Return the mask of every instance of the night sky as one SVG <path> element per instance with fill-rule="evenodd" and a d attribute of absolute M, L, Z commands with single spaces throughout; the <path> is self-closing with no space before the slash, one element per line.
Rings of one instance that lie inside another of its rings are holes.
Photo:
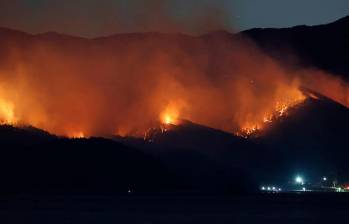
<path fill-rule="evenodd" d="M 0 26 L 23 30 L 27 32 L 36 33 L 51 31 L 89 37 L 108 35 L 115 33 L 126 32 L 158 31 L 165 32 L 180 32 L 197 34 L 216 29 L 226 29 L 232 31 L 248 29 L 254 27 L 286 27 L 303 24 L 311 25 L 331 22 L 349 14 L 349 0 L 343 0 L 190 0 L 85 0 L 0 0 Z"/>

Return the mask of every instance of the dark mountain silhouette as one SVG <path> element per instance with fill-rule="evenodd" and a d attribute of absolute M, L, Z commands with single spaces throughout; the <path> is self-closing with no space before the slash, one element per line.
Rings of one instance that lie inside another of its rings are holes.
<path fill-rule="evenodd" d="M 60 192 L 65 193 L 88 192 L 98 192 L 128 194 L 129 189 L 133 194 L 151 193 L 212 192 L 220 193 L 227 192 L 240 192 L 245 191 L 252 186 L 252 180 L 238 170 L 227 171 L 226 167 L 213 159 L 190 148 L 161 148 L 167 152 L 162 153 L 149 150 L 149 148 L 136 148 L 131 144 L 127 145 L 127 141 L 120 143 L 114 140 L 100 138 L 78 139 L 70 139 L 53 136 L 43 131 L 29 127 L 15 127 L 4 125 L 0 127 L 0 143 L 1 147 L 0 166 L 0 174 L 2 181 L 0 188 L 0 193 L 31 193 L 36 192 L 41 193 Z M 212 135 L 228 135 L 217 131 L 211 131 Z"/>
<path fill-rule="evenodd" d="M 241 33 L 243 36 L 247 36 L 255 42 L 264 51 L 275 58 L 280 59 L 281 62 L 285 62 L 285 56 L 290 58 L 289 59 L 288 63 L 292 62 L 292 64 L 302 68 L 307 67 L 315 67 L 326 70 L 332 73 L 340 75 L 346 79 L 349 79 L 349 59 L 348 55 L 349 43 L 349 16 L 348 16 L 326 25 L 310 26 L 298 26 L 290 28 L 276 29 L 270 28 L 262 29 L 258 28 L 245 31 Z"/>
<path fill-rule="evenodd" d="M 153 134 L 141 143 L 127 138 L 119 141 L 150 151 L 175 170 L 187 170 L 189 176 L 189 170 L 198 169 L 196 174 L 203 172 L 209 176 L 212 172 L 218 174 L 224 173 L 218 170 L 229 171 L 231 176 L 250 184 L 255 187 L 253 184 L 260 183 L 264 181 L 277 181 L 285 183 L 297 172 L 305 172 L 309 178 L 317 178 L 323 175 L 335 175 L 344 180 L 349 178 L 348 173 L 349 167 L 345 159 L 349 154 L 346 149 L 349 147 L 349 143 L 346 136 L 349 125 L 349 109 L 321 95 L 309 90 L 304 90 L 310 97 L 303 103 L 291 109 L 288 114 L 275 120 L 258 134 L 247 139 L 238 137 L 224 132 L 188 122 L 184 122 L 180 125 L 171 127 L 165 132 L 159 130 L 152 130 Z"/>
<path fill-rule="evenodd" d="M 37 129 L 24 127 L 18 128 L 7 126 L 0 126 L 0 143 L 1 147 L 0 170 L 0 174 L 2 181 L 0 187 L 0 191 L 13 193 L 24 192 L 37 192 L 41 193 L 54 191 L 69 192 L 109 192 L 126 193 L 130 190 L 133 192 L 160 192 L 173 187 L 181 181 L 175 181 L 175 177 L 157 160 L 150 155 L 111 140 L 99 138 L 81 139 L 70 139 L 53 136 Z"/>
<path fill-rule="evenodd" d="M 0 137 L 1 151 L 0 172 L 3 181 L 0 190 L 6 192 L 36 191 L 41 192 L 50 191 L 79 192 L 84 191 L 113 192 L 126 193 L 129 189 L 139 193 L 170 192 L 240 192 L 257 189 L 258 184 L 267 181 L 286 181 L 298 170 L 306 171 L 308 178 L 335 173 L 338 177 L 343 179 L 348 177 L 347 171 L 349 167 L 346 161 L 348 144 L 346 133 L 349 123 L 349 109 L 319 94 L 312 93 L 313 98 L 309 98 L 302 104 L 289 111 L 288 115 L 276 120 L 257 136 L 246 139 L 214 129 L 188 122 L 168 128 L 166 132 L 156 131 L 146 139 L 124 138 L 115 138 L 111 140 L 99 138 L 81 139 L 69 139 L 53 136 L 43 131 L 33 128 L 4 126 L 0 126 Z"/>
<path fill-rule="evenodd" d="M 349 155 L 346 148 L 348 148 L 347 133 L 349 122 L 349 109 L 325 97 L 318 95 L 318 99 L 309 98 L 301 105 L 291 110 L 288 116 L 273 122 L 271 126 L 260 137 L 253 140 L 256 144 L 273 151 L 273 153 L 278 154 L 278 159 L 283 161 L 282 164 L 285 173 L 299 172 L 301 171 L 305 172 L 310 176 L 319 176 L 323 175 L 336 174 L 344 180 L 348 178 L 348 173 L 349 165 L 343 160 Z M 280 177 L 283 178 L 280 172 Z"/>

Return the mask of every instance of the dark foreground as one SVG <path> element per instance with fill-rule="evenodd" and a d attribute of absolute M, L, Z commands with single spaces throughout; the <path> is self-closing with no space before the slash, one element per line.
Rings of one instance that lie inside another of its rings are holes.
<path fill-rule="evenodd" d="M 2 197 L 0 204 L 1 223 L 43 223 L 47 224 L 64 223 L 96 223 L 100 224 L 109 223 L 213 223 L 281 223 L 285 224 L 292 223 L 333 223 L 337 222 L 347 223 L 349 212 L 349 194 L 283 194 L 275 195 L 267 194 L 263 195 L 233 196 L 228 197 L 214 196 L 155 196 L 157 197 L 131 195 L 127 196 L 112 196 L 108 195 L 90 196 L 77 195 L 71 196 L 64 195 L 36 196 L 24 195 L 20 196 Z"/>

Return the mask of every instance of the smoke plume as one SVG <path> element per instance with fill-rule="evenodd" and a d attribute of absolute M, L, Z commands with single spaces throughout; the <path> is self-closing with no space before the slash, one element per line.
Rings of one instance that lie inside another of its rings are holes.
<path fill-rule="evenodd" d="M 137 135 L 158 124 L 164 116 L 167 120 L 186 119 L 212 127 L 232 132 L 244 129 L 248 130 L 258 128 L 277 111 L 281 112 L 288 106 L 300 101 L 304 98 L 298 88 L 300 79 L 291 75 L 271 59 L 263 54 L 247 40 L 235 39 L 228 33 L 217 32 L 200 37 L 194 37 L 182 35 L 150 34 L 132 34 L 92 40 L 57 37 L 53 34 L 40 36 L 26 36 L 21 43 L 7 44 L 1 47 L 6 48 L 0 72 L 0 113 L 2 120 L 33 125 L 59 135 L 77 136 L 84 135 L 94 135 L 103 136 L 112 134 Z"/>

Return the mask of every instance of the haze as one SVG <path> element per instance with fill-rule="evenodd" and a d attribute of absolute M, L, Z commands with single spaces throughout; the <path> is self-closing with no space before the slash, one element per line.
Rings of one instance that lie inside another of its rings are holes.
<path fill-rule="evenodd" d="M 311 25 L 327 23 L 349 14 L 349 2 L 345 0 L 296 0 L 292 1 L 268 0 L 261 1 L 257 0 L 194 0 L 190 1 L 180 0 L 150 0 L 146 1 L 140 0 L 89 0 L 81 1 L 59 0 L 1 0 L 0 5 L 0 26 L 17 29 L 32 33 L 40 33 L 51 31 L 87 37 L 103 36 L 117 33 L 150 31 L 169 32 L 181 32 L 193 34 L 203 33 L 217 29 L 225 29 L 229 31 L 249 29 L 255 27 L 286 27 L 303 24 Z"/>

